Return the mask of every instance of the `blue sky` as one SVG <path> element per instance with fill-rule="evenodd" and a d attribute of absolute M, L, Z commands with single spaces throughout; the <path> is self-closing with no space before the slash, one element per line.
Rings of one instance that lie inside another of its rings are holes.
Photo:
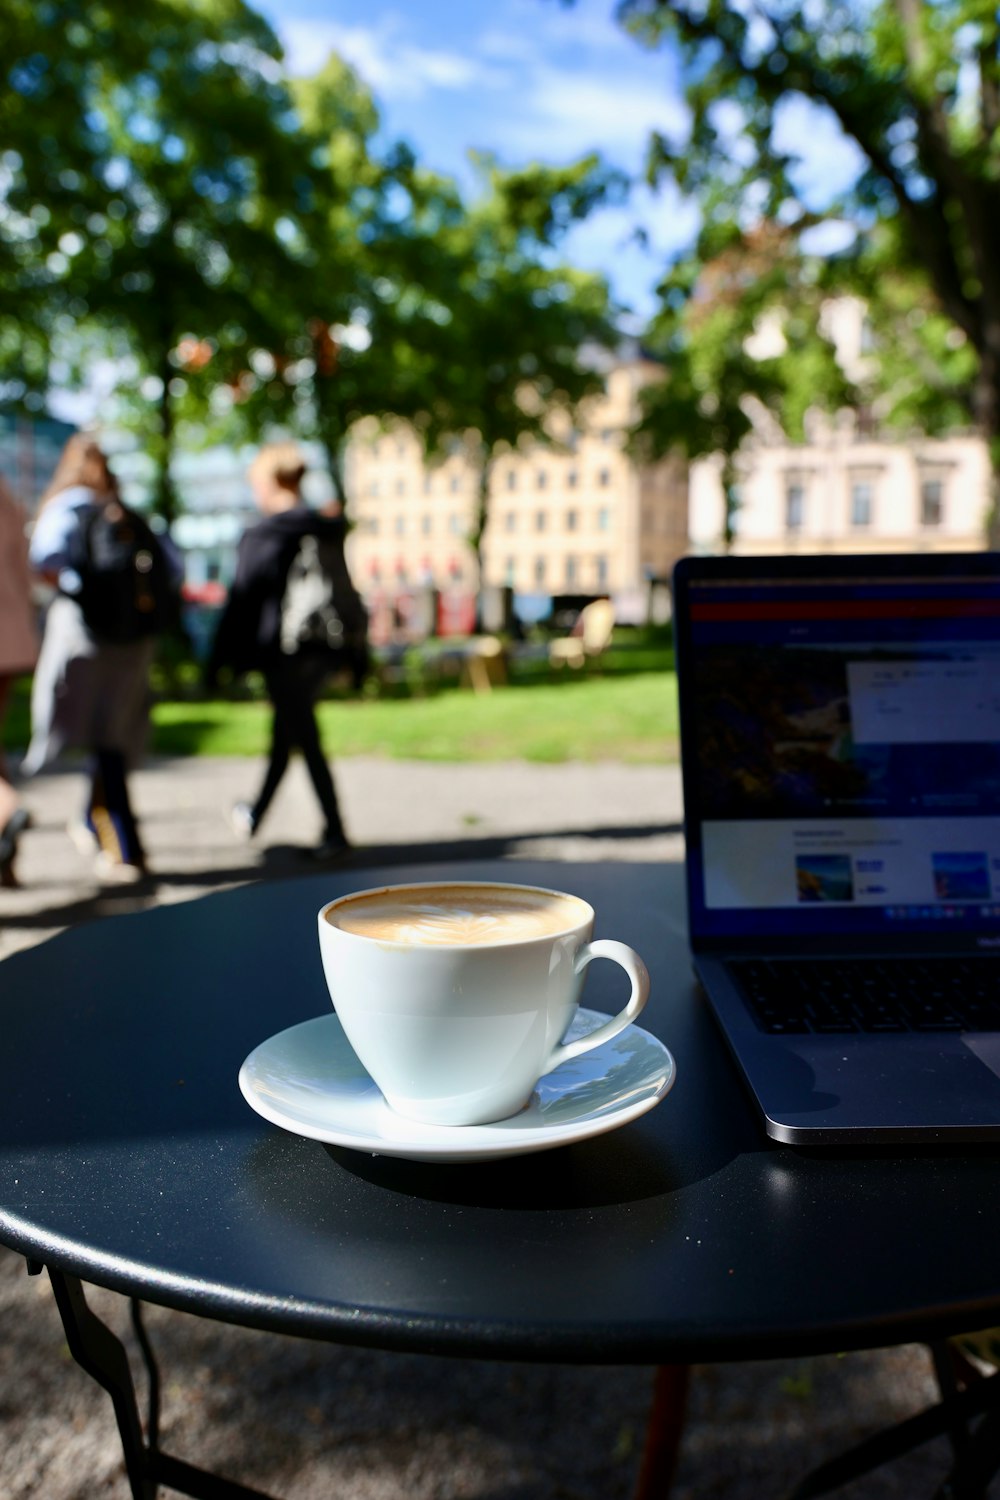
<path fill-rule="evenodd" d="M 408 140 L 423 164 L 472 185 L 466 153 L 470 147 L 494 152 L 506 166 L 537 160 L 562 163 L 594 150 L 631 175 L 641 176 L 647 138 L 653 128 L 673 137 L 683 131 L 684 115 L 675 65 L 667 51 L 647 52 L 613 22 L 613 0 L 579 0 L 570 8 L 551 0 L 363 0 L 255 0 L 282 40 L 291 71 L 304 74 L 317 70 L 331 49 L 349 60 L 370 87 L 379 105 L 386 137 Z M 655 194 L 637 186 L 628 205 L 601 211 L 571 233 L 562 253 L 575 264 L 606 273 L 617 296 L 641 315 L 652 310 L 654 285 L 667 260 L 692 237 L 695 212 L 669 188 Z M 643 250 L 631 235 L 637 222 L 646 230 L 650 246 Z"/>

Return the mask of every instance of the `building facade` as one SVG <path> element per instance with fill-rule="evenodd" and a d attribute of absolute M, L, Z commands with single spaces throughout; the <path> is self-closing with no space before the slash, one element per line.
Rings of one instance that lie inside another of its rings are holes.
<path fill-rule="evenodd" d="M 991 475 L 985 443 L 969 430 L 935 438 L 914 434 L 903 437 L 880 428 L 877 407 L 841 411 L 831 418 L 816 410 L 807 417 L 805 442 L 791 444 L 767 413 L 758 413 L 753 437 L 743 446 L 737 460 L 739 503 L 733 518 L 733 553 L 957 551 L 981 549 L 985 546 Z M 722 550 L 726 518 L 719 458 L 699 460 L 691 465 L 689 504 L 690 546 L 696 551 Z M 864 306 L 858 299 L 844 298 L 827 305 L 826 330 L 849 377 L 864 379 L 868 336 Z M 770 352 L 781 335 L 778 324 L 761 330 L 756 342 L 761 353 Z"/>
<path fill-rule="evenodd" d="M 66 442 L 75 430 L 72 426 L 50 417 L 30 417 L 3 411 L 0 415 L 0 472 L 17 499 L 32 514 L 39 498 L 47 486 Z"/>
<path fill-rule="evenodd" d="M 739 504 L 733 519 L 733 553 L 959 551 L 985 547 L 990 474 L 985 444 L 970 433 L 943 438 L 888 442 L 859 432 L 856 421 L 846 415 L 803 446 L 758 439 L 744 449 L 739 462 Z M 720 460 L 708 459 L 690 466 L 690 543 L 696 551 L 716 551 L 722 549 L 725 519 Z"/>
<path fill-rule="evenodd" d="M 659 367 L 637 359 L 614 366 L 607 374 L 605 392 L 581 407 L 575 427 L 554 425 L 551 443 L 538 443 L 496 456 L 490 466 L 487 522 L 482 541 L 483 584 L 510 587 L 516 595 L 628 595 L 643 591 L 651 579 L 668 577 L 674 562 L 687 548 L 687 466 L 677 458 L 641 468 L 627 450 L 627 432 L 638 416 L 638 393 L 644 383 L 660 374 Z M 364 590 L 404 589 L 415 586 L 474 592 L 478 586 L 476 557 L 470 544 L 478 503 L 480 472 L 475 451 L 457 440 L 438 463 L 426 462 L 418 438 L 403 427 L 388 432 L 372 423 L 355 431 L 348 448 L 344 475 L 354 527 L 349 543 L 349 560 L 358 586 Z"/>

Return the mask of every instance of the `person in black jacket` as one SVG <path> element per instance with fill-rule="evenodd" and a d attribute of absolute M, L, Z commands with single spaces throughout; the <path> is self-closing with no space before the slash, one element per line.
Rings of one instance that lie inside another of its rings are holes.
<path fill-rule="evenodd" d="M 246 530 L 239 544 L 236 571 L 214 642 L 205 678 L 212 687 L 222 666 L 238 673 L 261 670 L 273 708 L 272 738 L 266 774 L 254 803 L 237 803 L 230 814 L 235 831 L 248 838 L 256 834 L 286 769 L 293 748 L 301 750 L 326 823 L 316 856 L 330 859 L 349 851 L 331 771 L 323 752 L 313 704 L 331 672 L 339 666 L 351 666 L 357 684 L 364 673 L 365 610 L 349 576 L 343 554 L 346 525 L 343 516 L 318 513 L 304 503 L 300 488 L 308 465 L 294 443 L 278 443 L 262 447 L 247 473 L 263 518 Z M 303 611 L 301 602 L 317 585 L 320 557 L 331 603 Z M 293 577 L 299 592 L 294 599 Z"/>

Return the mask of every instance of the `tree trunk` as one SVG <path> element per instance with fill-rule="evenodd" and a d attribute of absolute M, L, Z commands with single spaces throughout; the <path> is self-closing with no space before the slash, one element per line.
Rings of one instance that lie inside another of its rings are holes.
<path fill-rule="evenodd" d="M 345 436 L 343 418 L 330 381 L 319 378 L 316 383 L 315 409 L 317 432 L 326 453 L 328 470 L 336 499 L 346 514 L 348 501 L 344 484 L 342 462 Z"/>
<path fill-rule="evenodd" d="M 734 454 L 725 454 L 721 478 L 724 502 L 723 539 L 723 547 L 726 554 L 730 551 L 735 540 L 737 529 L 737 514 L 741 503 L 739 494 L 738 479 Z"/>
<path fill-rule="evenodd" d="M 174 418 L 170 383 L 175 373 L 169 359 L 169 344 L 162 350 L 160 361 L 160 376 L 162 388 L 158 403 L 158 432 L 156 446 L 156 486 L 154 502 L 154 509 L 170 526 L 176 518 L 178 508 L 170 470 L 174 435 Z"/>
<path fill-rule="evenodd" d="M 985 545 L 992 549 L 1000 548 L 1000 323 L 985 329 L 979 351 L 980 361 L 974 396 L 975 415 L 980 432 L 986 445 L 990 464 L 990 481 L 989 500 L 984 528 Z"/>
<path fill-rule="evenodd" d="M 489 493 L 493 464 L 492 452 L 485 452 L 480 468 L 476 508 L 473 525 L 469 535 L 469 542 L 475 555 L 477 594 L 481 594 L 484 582 L 482 547 L 483 539 L 489 520 Z"/>

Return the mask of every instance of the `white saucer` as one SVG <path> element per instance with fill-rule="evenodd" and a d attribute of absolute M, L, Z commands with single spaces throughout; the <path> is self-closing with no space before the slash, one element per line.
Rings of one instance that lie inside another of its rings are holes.
<path fill-rule="evenodd" d="M 494 1159 L 553 1148 L 611 1131 L 651 1109 L 672 1088 L 676 1070 L 672 1055 L 657 1039 L 633 1024 L 603 1045 L 562 1065 L 539 1081 L 529 1103 L 517 1115 L 495 1123 L 462 1127 L 419 1124 L 392 1112 L 348 1043 L 336 1014 L 332 1012 L 292 1027 L 264 1041 L 248 1056 L 239 1073 L 239 1085 L 248 1103 L 267 1120 L 305 1137 L 362 1151 L 424 1161 L 455 1162 Z M 582 1035 L 609 1019 L 602 1013 L 580 1008 L 566 1039 Z"/>

